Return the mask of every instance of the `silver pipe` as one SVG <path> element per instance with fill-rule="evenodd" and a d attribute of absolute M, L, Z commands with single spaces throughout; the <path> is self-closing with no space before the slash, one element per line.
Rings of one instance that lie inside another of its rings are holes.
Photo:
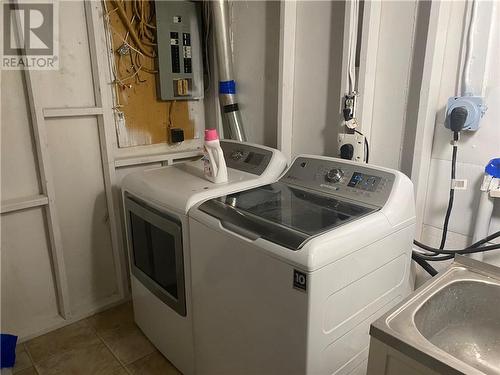
<path fill-rule="evenodd" d="M 240 141 L 246 141 L 246 137 L 240 113 L 235 89 L 232 56 L 228 29 L 228 4 L 227 0 L 214 0 L 209 2 L 212 8 L 213 23 L 215 43 L 218 66 L 219 80 L 224 88 L 219 90 L 219 99 L 221 107 L 224 133 L 226 138 L 234 139 Z"/>

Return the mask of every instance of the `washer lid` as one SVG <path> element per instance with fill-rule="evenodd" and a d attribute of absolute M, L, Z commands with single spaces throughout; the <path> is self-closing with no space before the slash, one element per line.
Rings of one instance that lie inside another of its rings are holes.
<path fill-rule="evenodd" d="M 209 200 L 200 205 L 200 210 L 220 220 L 222 226 L 230 230 L 252 239 L 256 239 L 260 237 L 293 250 L 299 250 L 308 239 L 373 212 L 379 208 L 356 204 L 346 200 L 341 200 L 336 197 L 296 187 L 280 182 L 271 184 Z"/>

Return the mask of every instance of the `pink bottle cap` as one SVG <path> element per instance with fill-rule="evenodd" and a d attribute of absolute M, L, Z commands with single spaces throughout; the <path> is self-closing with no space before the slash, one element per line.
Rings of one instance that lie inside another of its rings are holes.
<path fill-rule="evenodd" d="M 217 140 L 219 139 L 217 131 L 215 128 L 211 128 L 213 129 L 206 129 L 205 132 L 205 141 L 210 141 Z"/>

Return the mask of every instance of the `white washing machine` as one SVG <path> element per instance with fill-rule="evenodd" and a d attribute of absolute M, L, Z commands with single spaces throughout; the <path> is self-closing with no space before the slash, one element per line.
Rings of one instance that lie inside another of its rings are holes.
<path fill-rule="evenodd" d="M 221 144 L 228 169 L 228 183 L 214 184 L 206 180 L 203 175 L 203 165 L 201 160 L 172 166 L 152 168 L 129 174 L 123 179 L 122 192 L 126 224 L 127 240 L 131 274 L 131 282 L 135 321 L 151 341 L 174 365 L 186 375 L 194 374 L 193 322 L 191 299 L 189 235 L 187 212 L 192 205 L 205 199 L 236 191 L 270 183 L 277 180 L 286 167 L 285 157 L 279 151 L 265 147 L 246 143 L 224 140 Z"/>
<path fill-rule="evenodd" d="M 246 374 L 250 375 L 309 374 L 362 374 L 365 370 L 369 341 L 369 324 L 412 291 L 413 282 L 410 275 L 411 251 L 415 225 L 413 189 L 411 181 L 401 173 L 393 170 L 337 159 L 313 156 L 300 156 L 277 182 L 218 197 L 196 205 L 189 211 L 192 263 L 192 281 L 196 372 L 203 375 Z"/>

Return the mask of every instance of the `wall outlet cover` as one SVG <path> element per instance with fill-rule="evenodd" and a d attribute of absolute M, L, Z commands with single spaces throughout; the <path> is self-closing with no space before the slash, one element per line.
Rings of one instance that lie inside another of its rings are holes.
<path fill-rule="evenodd" d="M 341 158 L 341 147 L 347 144 L 351 144 L 353 147 L 353 156 L 351 160 L 362 162 L 364 161 L 364 136 L 357 133 L 352 134 L 346 133 L 342 133 L 338 135 L 338 152 L 337 156 Z"/>
<path fill-rule="evenodd" d="M 480 120 L 485 113 L 487 108 L 482 97 L 476 96 L 459 96 L 455 97 L 450 97 L 447 104 L 446 113 L 445 127 L 449 129 L 450 127 L 449 121 L 451 112 L 454 108 L 461 107 L 465 107 L 468 113 L 466 121 L 464 125 L 464 130 L 475 131 L 479 129 L 480 124 Z"/>

